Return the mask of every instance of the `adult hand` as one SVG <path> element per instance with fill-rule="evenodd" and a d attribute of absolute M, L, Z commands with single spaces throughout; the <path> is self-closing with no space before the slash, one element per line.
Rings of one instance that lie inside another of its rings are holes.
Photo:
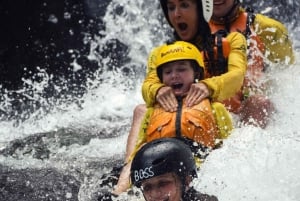
<path fill-rule="evenodd" d="M 163 107 L 165 111 L 170 112 L 175 112 L 177 110 L 177 106 L 178 106 L 177 100 L 175 96 L 171 87 L 165 86 L 159 89 L 156 96 L 156 101 Z"/>
<path fill-rule="evenodd" d="M 210 91 L 207 86 L 203 83 L 199 82 L 200 83 L 196 83 L 192 84 L 188 93 L 186 100 L 186 104 L 189 108 L 190 107 L 194 105 L 198 104 L 204 99 L 210 96 Z"/>

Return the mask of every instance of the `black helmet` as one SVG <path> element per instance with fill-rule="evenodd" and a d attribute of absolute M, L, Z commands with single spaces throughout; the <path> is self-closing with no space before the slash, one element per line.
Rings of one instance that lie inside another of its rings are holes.
<path fill-rule="evenodd" d="M 189 147 L 181 141 L 175 138 L 161 138 L 150 142 L 143 146 L 137 153 L 132 162 L 131 171 L 131 181 L 135 186 L 140 187 L 142 181 L 147 179 L 167 173 L 172 172 L 176 173 L 180 177 L 183 182 L 185 177 L 189 175 L 193 177 L 197 177 L 195 161 L 192 153 Z"/>

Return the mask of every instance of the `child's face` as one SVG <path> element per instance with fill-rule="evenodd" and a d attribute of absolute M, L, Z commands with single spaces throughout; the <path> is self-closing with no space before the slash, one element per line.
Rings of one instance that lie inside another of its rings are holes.
<path fill-rule="evenodd" d="M 164 200 L 173 201 L 180 201 L 181 199 L 181 183 L 179 179 L 175 174 L 176 173 L 167 173 L 162 175 L 151 178 L 144 181 L 141 188 L 143 193 L 146 200 L 147 201 L 166 201 Z"/>
<path fill-rule="evenodd" d="M 195 79 L 194 75 L 194 71 L 190 61 L 188 60 L 182 60 L 178 61 L 174 61 L 163 65 L 162 68 L 162 80 L 165 85 L 170 86 L 173 90 L 175 96 L 183 96 L 187 95 L 188 92 L 192 83 L 194 83 L 194 79 Z"/>

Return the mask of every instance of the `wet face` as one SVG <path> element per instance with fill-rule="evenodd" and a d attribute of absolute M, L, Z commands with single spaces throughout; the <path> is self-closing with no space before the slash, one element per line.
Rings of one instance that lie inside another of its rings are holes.
<path fill-rule="evenodd" d="M 142 182 L 141 188 L 143 193 L 146 200 L 147 201 L 180 201 L 181 199 L 181 184 L 179 178 L 173 173 L 168 173 L 148 179 Z"/>
<path fill-rule="evenodd" d="M 191 41 L 196 35 L 198 28 L 198 20 L 197 9 L 197 5 L 195 0 L 167 0 L 167 4 L 168 16 L 169 19 L 171 24 L 180 38 L 185 41 Z"/>
<path fill-rule="evenodd" d="M 230 11 L 234 4 L 234 1 L 236 0 L 213 0 L 214 3 L 213 8 L 213 17 L 215 17 L 219 18 L 223 17 Z"/>
<path fill-rule="evenodd" d="M 162 66 L 162 80 L 165 85 L 172 87 L 175 96 L 183 96 L 187 95 L 188 92 L 192 83 L 194 83 L 194 71 L 190 60 L 179 60 L 179 61 L 175 61 L 167 63 Z"/>

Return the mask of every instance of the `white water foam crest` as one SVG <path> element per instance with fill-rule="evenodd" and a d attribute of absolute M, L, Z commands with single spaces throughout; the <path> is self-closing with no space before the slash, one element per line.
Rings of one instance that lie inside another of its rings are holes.
<path fill-rule="evenodd" d="M 129 55 L 133 62 L 141 63 L 145 64 L 147 56 L 152 48 L 159 44 L 167 39 L 167 35 L 166 34 L 167 28 L 162 28 L 162 24 L 166 24 L 164 18 L 158 20 L 158 16 L 162 14 L 159 9 L 158 1 L 151 2 L 151 7 L 148 2 L 141 1 L 119 0 L 113 0 L 108 7 L 106 14 L 103 19 L 106 23 L 105 37 L 109 39 L 110 38 L 118 38 L 122 42 L 130 47 L 130 51 Z"/>
<path fill-rule="evenodd" d="M 125 122 L 129 123 L 134 106 L 142 100 L 140 92 L 140 87 L 137 87 L 127 91 L 126 85 L 122 83 L 125 78 L 120 75 L 116 75 L 121 79 L 105 79 L 108 81 L 101 84 L 98 88 L 89 89 L 82 98 L 83 101 L 79 108 L 77 103 L 62 103 L 53 108 L 51 112 L 47 112 L 42 118 L 36 118 L 36 116 L 40 116 L 43 109 L 38 110 L 31 114 L 30 118 L 21 123 L 17 126 L 15 126 L 15 122 L 4 121 L 0 122 L 1 129 L 0 132 L 1 138 L 0 143 L 4 144 L 14 139 L 26 137 L 36 133 L 47 132 L 59 129 L 60 128 L 66 128 L 71 127 L 76 129 L 94 127 L 95 130 L 108 127 L 113 127 L 111 120 L 115 119 L 116 121 L 120 120 L 120 125 L 118 122 L 114 122 L 116 128 Z M 140 86 L 140 80 L 137 80 L 137 85 Z M 107 73 L 106 76 L 107 76 L 112 73 Z M 128 97 L 130 97 L 130 101 L 128 101 Z"/>
<path fill-rule="evenodd" d="M 291 201 L 298 200 L 300 194 L 297 189 L 300 187 L 300 177 L 297 173 L 300 166 L 298 161 L 300 152 L 299 147 L 299 142 L 292 139 L 287 139 L 283 136 L 273 135 L 274 133 L 248 127 L 236 130 L 236 131 L 229 139 L 225 141 L 224 145 L 221 149 L 214 151 L 203 165 L 199 175 L 199 179 L 196 183 L 197 187 L 204 192 L 208 192 L 218 196 L 220 201 L 225 200 L 289 200 Z"/>

